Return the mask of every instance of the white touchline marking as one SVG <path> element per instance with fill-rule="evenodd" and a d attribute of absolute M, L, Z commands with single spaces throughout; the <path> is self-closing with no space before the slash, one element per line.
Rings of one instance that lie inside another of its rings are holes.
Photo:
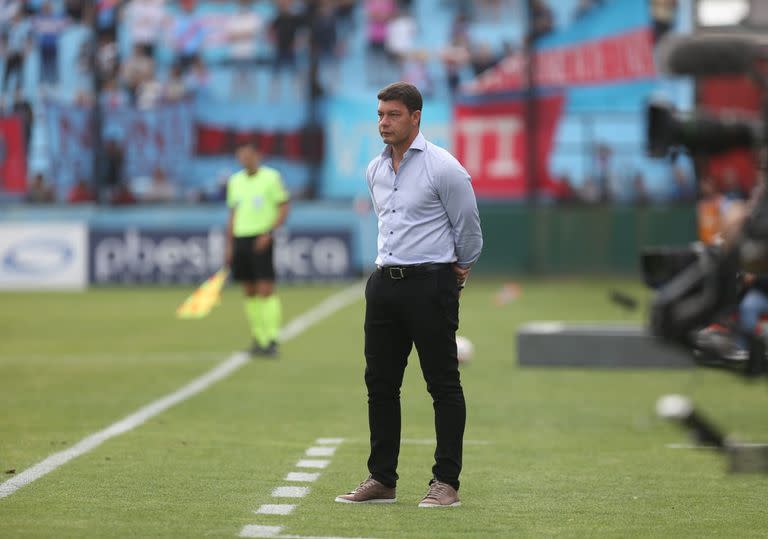
<path fill-rule="evenodd" d="M 319 445 L 337 445 L 341 444 L 344 440 L 344 438 L 318 438 L 315 443 Z"/>
<path fill-rule="evenodd" d="M 249 355 L 243 352 L 237 352 L 212 369 L 176 391 L 153 402 L 102 430 L 88 436 L 66 450 L 55 453 L 10 479 L 0 484 L 0 499 L 9 496 L 18 490 L 58 468 L 73 459 L 94 449 L 106 441 L 134 429 L 173 406 L 201 392 L 217 382 L 225 378 L 250 361 Z M 291 321 L 281 331 L 281 341 L 287 341 L 294 338 L 342 308 L 360 299 L 363 283 L 358 282 L 325 299 L 317 305 Z"/>
<path fill-rule="evenodd" d="M 268 538 L 277 537 L 284 527 L 280 526 L 270 526 L 250 525 L 246 525 L 241 531 L 239 535 L 240 537 L 261 538 Z"/>
<path fill-rule="evenodd" d="M 296 467 L 301 468 L 305 468 L 324 469 L 329 465 L 330 461 L 328 460 L 303 459 L 302 459 L 297 462 Z"/>
<path fill-rule="evenodd" d="M 312 482 L 316 481 L 319 477 L 321 473 L 313 473 L 293 472 L 289 472 L 285 479 L 286 481 L 301 482 Z"/>
<path fill-rule="evenodd" d="M 306 450 L 305 455 L 313 457 L 329 457 L 334 455 L 336 448 L 334 447 L 311 447 Z"/>
<path fill-rule="evenodd" d="M 272 497 L 280 498 L 284 497 L 295 498 L 305 497 L 310 491 L 310 487 L 284 486 L 275 488 L 272 492 Z"/>
<path fill-rule="evenodd" d="M 287 504 L 265 504 L 260 506 L 260 508 L 253 513 L 260 514 L 285 515 L 290 515 L 297 505 Z"/>

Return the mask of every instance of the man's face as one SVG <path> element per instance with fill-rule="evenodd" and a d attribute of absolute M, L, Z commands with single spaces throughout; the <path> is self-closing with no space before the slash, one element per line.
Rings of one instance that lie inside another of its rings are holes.
<path fill-rule="evenodd" d="M 260 157 L 259 152 L 252 147 L 248 146 L 244 146 L 239 148 L 237 152 L 237 157 L 242 166 L 250 170 L 255 170 L 258 166 L 260 161 Z"/>
<path fill-rule="evenodd" d="M 405 104 L 399 101 L 379 101 L 378 108 L 378 125 L 380 134 L 385 144 L 396 145 L 407 141 L 412 135 L 414 131 L 418 131 L 421 111 L 415 111 L 410 114 Z"/>

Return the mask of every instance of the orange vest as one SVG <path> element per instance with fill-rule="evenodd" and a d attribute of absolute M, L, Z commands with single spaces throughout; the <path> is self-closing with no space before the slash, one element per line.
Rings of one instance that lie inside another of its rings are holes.
<path fill-rule="evenodd" d="M 718 196 L 710 199 L 700 200 L 697 205 L 698 230 L 699 240 L 706 244 L 710 245 L 714 243 L 717 236 L 721 232 L 722 218 L 722 198 Z"/>

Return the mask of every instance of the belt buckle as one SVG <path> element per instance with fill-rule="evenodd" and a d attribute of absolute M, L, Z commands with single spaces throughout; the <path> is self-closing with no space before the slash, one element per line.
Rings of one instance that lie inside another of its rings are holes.
<path fill-rule="evenodd" d="M 402 267 L 389 267 L 388 269 L 390 278 L 394 280 L 399 280 L 404 278 L 405 277 L 404 272 Z"/>

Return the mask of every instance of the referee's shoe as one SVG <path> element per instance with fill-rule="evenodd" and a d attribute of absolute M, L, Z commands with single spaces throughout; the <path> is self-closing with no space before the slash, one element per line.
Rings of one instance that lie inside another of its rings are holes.
<path fill-rule="evenodd" d="M 254 341 L 249 351 L 251 356 L 257 356 L 266 358 L 277 359 L 279 355 L 278 345 L 276 341 L 272 341 L 265 347 L 261 346 L 258 341 Z"/>

